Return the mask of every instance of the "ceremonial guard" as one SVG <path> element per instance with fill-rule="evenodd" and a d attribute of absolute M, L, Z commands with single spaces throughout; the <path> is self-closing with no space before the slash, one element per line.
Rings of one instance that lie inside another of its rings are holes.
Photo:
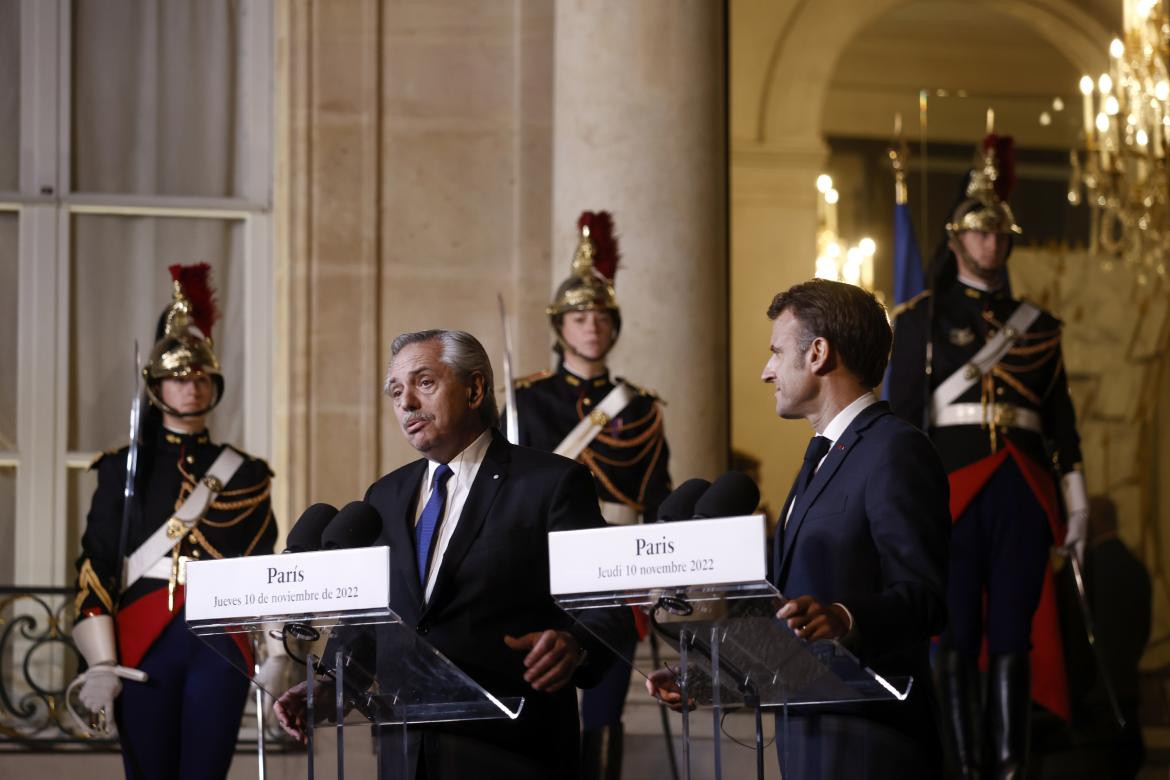
<path fill-rule="evenodd" d="M 241 634 L 211 638 L 222 646 L 214 649 L 188 631 L 184 617 L 185 567 L 186 561 L 271 553 L 277 532 L 270 505 L 270 471 L 265 462 L 211 439 L 204 420 L 223 397 L 224 382 L 210 336 L 217 315 L 206 264 L 172 267 L 173 299 L 160 319 L 157 339 L 143 372 L 147 404 L 137 438 L 127 448 L 101 455 L 94 463 L 98 478 L 77 563 L 77 615 L 72 637 L 89 666 L 76 684 L 81 707 L 96 729 L 104 730 L 111 714 L 117 723 L 127 778 L 221 778 L 228 774 L 250 682 L 239 670 L 252 668 L 252 649 Z M 275 646 L 260 673 L 267 678 L 278 674 L 283 660 Z"/>
<path fill-rule="evenodd" d="M 546 371 L 518 380 L 515 395 L 520 444 L 578 459 L 593 472 L 605 520 L 613 526 L 656 520 L 657 508 L 670 491 L 669 452 L 664 433 L 661 403 L 653 393 L 609 374 L 606 359 L 620 332 L 621 315 L 613 286 L 619 255 L 609 212 L 584 212 L 577 222 L 580 236 L 569 277 L 560 285 L 547 313 L 557 340 L 554 348 L 560 357 L 556 372 Z M 620 778 L 622 747 L 622 714 L 631 671 L 629 665 L 636 645 L 632 644 L 624 650 L 625 663 L 615 663 L 601 684 L 582 693 L 583 778 Z"/>
<path fill-rule="evenodd" d="M 1061 322 L 1034 303 L 1011 296 L 1006 263 L 1019 228 L 1007 201 L 1013 181 L 1011 139 L 988 135 L 978 151 L 975 165 L 947 223 L 945 239 L 934 259 L 929 289 L 895 311 L 895 333 L 888 390 L 893 411 L 929 432 L 949 473 L 952 526 L 948 590 L 949 623 L 938 654 L 942 701 L 951 746 L 963 778 L 1022 778 L 1027 761 L 1031 699 L 1067 719 L 1069 706 L 1050 558 L 1054 543 L 1081 554 L 1088 514 L 1079 441 L 1061 350 Z M 979 666 L 985 660 L 988 679 L 986 705 L 981 704 Z"/>

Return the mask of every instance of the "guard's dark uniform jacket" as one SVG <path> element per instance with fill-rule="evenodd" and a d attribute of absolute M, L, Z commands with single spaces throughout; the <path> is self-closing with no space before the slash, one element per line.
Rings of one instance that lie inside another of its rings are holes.
<path fill-rule="evenodd" d="M 658 507 L 671 490 L 668 468 L 669 451 L 664 432 L 661 406 L 655 394 L 631 385 L 639 392 L 618 416 L 608 422 L 577 458 L 594 473 L 600 500 L 625 504 L 649 521 L 656 520 Z M 562 363 L 555 372 L 546 371 L 518 380 L 516 384 L 516 402 L 518 406 L 520 445 L 553 452 L 574 427 L 594 410 L 615 387 L 608 373 L 588 380 L 579 378 L 566 369 Z"/>
<path fill-rule="evenodd" d="M 1061 322 L 1044 310 L 982 384 L 978 381 L 954 402 L 1007 404 L 1036 411 L 1043 421 L 1043 433 L 1008 427 L 997 427 L 994 431 L 974 424 L 931 428 L 930 433 L 949 473 L 1001 450 L 1009 441 L 1040 465 L 1055 461 L 1061 475 L 1079 467 L 1081 460 L 1080 444 L 1061 351 Z M 965 365 L 1006 322 L 1020 303 L 1005 291 L 984 292 L 955 281 L 935 303 L 930 391 Z M 924 382 L 929 303 L 929 290 L 908 303 L 895 318 L 896 337 L 891 359 L 890 402 L 896 414 L 921 427 L 925 424 L 928 399 Z"/>
<path fill-rule="evenodd" d="M 169 580 L 143 576 L 121 594 L 115 580 L 123 509 L 127 448 L 103 454 L 90 466 L 98 471 L 98 485 L 91 504 L 79 559 L 76 606 L 79 620 L 97 614 L 114 614 L 117 626 L 120 663 L 135 667 L 182 607 L 184 587 L 176 582 L 173 611 L 168 608 Z M 247 457 L 210 506 L 204 518 L 183 539 L 179 553 L 195 560 L 272 553 L 277 531 L 269 503 L 271 471 L 263 460 Z M 149 463 L 138 463 L 140 491 L 137 497 L 142 511 L 132 513 L 125 555 L 131 554 L 179 508 L 226 445 L 212 443 L 207 433 L 180 434 L 159 428 Z"/>
<path fill-rule="evenodd" d="M 948 472 L 951 485 L 951 510 L 954 521 L 949 592 L 952 638 L 962 650 L 979 654 L 981 639 L 992 652 L 1032 652 L 1033 698 L 1055 713 L 1068 716 L 1068 700 L 1051 569 L 1046 568 L 1049 546 L 1065 536 L 1055 476 L 1080 468 L 1081 452 L 1061 349 L 1061 322 L 1043 310 L 996 366 L 951 403 L 978 405 L 983 412 L 969 424 L 936 425 L 929 417 L 931 395 L 942 382 L 968 364 L 975 355 L 1005 324 L 1020 303 L 1004 290 L 988 293 L 955 281 L 938 293 L 927 291 L 895 311 L 895 332 L 887 392 L 894 413 L 927 430 Z M 986 616 L 987 637 L 981 637 L 983 579 L 1015 577 L 1006 571 L 1018 571 L 1028 580 L 1002 586 L 1015 589 L 1019 597 L 999 600 L 1027 614 L 999 617 L 993 607 Z M 984 521 L 974 519 L 979 512 L 1012 516 L 1005 526 L 1016 536 L 988 541 L 981 538 L 964 539 L 965 527 Z M 992 555 L 991 571 L 976 572 L 978 555 Z M 1033 430 L 1020 426 L 1021 411 L 1032 416 Z M 931 341 L 931 362 L 927 365 L 927 341 Z M 1027 618 L 1034 609 L 1029 636 Z M 991 547 L 977 552 L 979 544 Z"/>

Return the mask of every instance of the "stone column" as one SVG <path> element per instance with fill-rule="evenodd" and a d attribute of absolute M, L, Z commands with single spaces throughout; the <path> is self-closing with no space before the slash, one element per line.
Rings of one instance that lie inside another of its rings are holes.
<path fill-rule="evenodd" d="M 610 362 L 612 372 L 657 391 L 666 401 L 666 423 L 671 452 L 670 470 L 676 484 L 693 476 L 714 477 L 728 467 L 728 390 L 727 311 L 724 18 L 721 4 L 702 0 L 557 0 L 555 22 L 552 247 L 553 287 L 567 275 L 576 240 L 575 221 L 582 210 L 607 210 L 613 213 L 621 252 L 616 288 L 622 310 L 623 330 Z"/>

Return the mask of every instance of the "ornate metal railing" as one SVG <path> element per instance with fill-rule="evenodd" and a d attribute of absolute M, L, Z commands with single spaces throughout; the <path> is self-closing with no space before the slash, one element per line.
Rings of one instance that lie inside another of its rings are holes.
<path fill-rule="evenodd" d="M 49 587 L 0 586 L 0 751 L 113 751 L 118 749 L 117 739 L 94 737 L 77 726 L 65 708 L 65 690 L 78 671 L 82 660 L 70 637 L 75 591 L 71 588 Z M 257 749 L 257 722 L 255 716 L 255 696 L 248 697 L 237 750 L 251 753 Z M 270 752 L 296 751 L 301 748 L 280 731 L 272 718 L 265 718 L 265 749 Z"/>

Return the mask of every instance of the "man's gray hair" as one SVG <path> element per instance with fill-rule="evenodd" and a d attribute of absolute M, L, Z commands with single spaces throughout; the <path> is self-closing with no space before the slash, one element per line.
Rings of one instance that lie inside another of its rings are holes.
<path fill-rule="evenodd" d="M 472 334 L 462 331 L 432 329 L 400 334 L 391 342 L 391 361 L 405 346 L 437 340 L 442 344 L 440 359 L 454 371 L 458 380 L 466 386 L 472 387 L 474 374 L 482 375 L 484 384 L 484 398 L 478 410 L 481 419 L 489 429 L 498 426 L 500 417 L 494 393 L 493 370 L 487 354 L 481 343 Z M 383 388 L 385 395 L 390 393 L 390 377 L 388 369 Z"/>

